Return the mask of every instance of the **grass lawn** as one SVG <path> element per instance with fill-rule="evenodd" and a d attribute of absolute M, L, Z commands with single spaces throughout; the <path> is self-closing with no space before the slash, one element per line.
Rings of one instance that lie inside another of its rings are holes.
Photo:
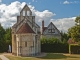
<path fill-rule="evenodd" d="M 75 55 L 65 54 L 53 53 L 49 53 L 44 57 L 19 57 L 6 55 L 6 57 L 10 59 L 11 60 L 80 60 L 80 55 Z"/>
<path fill-rule="evenodd" d="M 32 57 L 22 57 L 10 56 L 7 55 L 5 56 L 11 60 L 38 60 L 36 58 Z"/>

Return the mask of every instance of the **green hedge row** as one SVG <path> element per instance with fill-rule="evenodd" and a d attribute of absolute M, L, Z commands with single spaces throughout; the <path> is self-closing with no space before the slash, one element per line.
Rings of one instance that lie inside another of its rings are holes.
<path fill-rule="evenodd" d="M 57 43 L 59 44 L 53 43 L 55 44 L 41 44 L 41 52 L 47 52 L 60 53 L 68 53 L 69 52 L 69 48 L 68 44 Z"/>
<path fill-rule="evenodd" d="M 80 45 L 78 45 L 72 44 L 74 45 L 69 45 L 69 53 L 74 54 L 80 54 Z"/>
<path fill-rule="evenodd" d="M 41 41 L 41 52 L 45 52 L 54 53 L 69 53 L 69 47 L 68 43 L 64 43 L 59 40 L 60 39 L 54 38 L 42 38 Z"/>

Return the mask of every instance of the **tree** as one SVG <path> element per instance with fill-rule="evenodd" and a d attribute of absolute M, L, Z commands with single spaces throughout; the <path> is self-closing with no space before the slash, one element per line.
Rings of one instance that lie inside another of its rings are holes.
<path fill-rule="evenodd" d="M 76 25 L 79 25 L 80 27 L 80 16 L 79 16 L 75 19 Z"/>
<path fill-rule="evenodd" d="M 0 40 L 4 40 L 5 30 L 4 29 L 1 25 L 0 23 Z"/>
<path fill-rule="evenodd" d="M 6 32 L 5 37 L 6 43 L 11 44 L 11 37 L 12 39 L 11 35 L 12 37 L 11 32 L 11 28 L 8 28 L 4 31 Z"/>
<path fill-rule="evenodd" d="M 0 52 L 7 52 L 8 50 L 8 46 L 11 45 L 11 28 L 4 29 L 1 25 L 0 23 Z"/>
<path fill-rule="evenodd" d="M 78 16 L 77 18 L 76 16 L 75 22 L 76 22 L 75 26 L 72 27 L 68 29 L 68 36 L 72 36 L 70 37 L 74 40 L 73 41 L 79 42 L 80 40 L 80 16 Z"/>
<path fill-rule="evenodd" d="M 61 40 L 63 43 L 67 43 L 67 42 L 69 38 L 68 34 L 64 32 L 64 34 L 61 30 Z"/>
<path fill-rule="evenodd" d="M 1 26 L 1 24 L 0 24 L 0 52 L 4 51 L 4 48 L 3 47 L 4 47 L 5 44 L 5 39 L 4 38 L 5 38 L 4 36 L 5 36 L 5 31 L 4 28 Z M 3 48 L 3 49 L 2 48 Z"/>

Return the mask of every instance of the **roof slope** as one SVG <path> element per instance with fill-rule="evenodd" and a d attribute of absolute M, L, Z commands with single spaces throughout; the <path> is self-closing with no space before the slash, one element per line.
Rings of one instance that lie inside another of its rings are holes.
<path fill-rule="evenodd" d="M 27 23 L 24 23 L 17 32 L 17 34 L 26 33 L 35 33 Z"/>
<path fill-rule="evenodd" d="M 45 33 L 48 29 L 49 27 L 49 29 L 53 29 L 53 28 L 57 30 L 58 34 L 60 34 L 60 32 L 55 25 L 51 22 L 47 27 L 44 27 L 45 29 L 43 33 L 44 35 Z M 50 26 L 51 24 L 51 28 Z M 48 32 L 47 31 L 47 33 L 48 33 Z"/>

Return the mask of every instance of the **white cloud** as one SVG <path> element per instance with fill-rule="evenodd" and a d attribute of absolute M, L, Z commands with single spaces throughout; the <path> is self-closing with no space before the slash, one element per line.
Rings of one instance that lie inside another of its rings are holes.
<path fill-rule="evenodd" d="M 47 25 L 52 17 L 56 15 L 56 14 L 51 12 L 48 10 L 41 11 L 35 10 L 35 7 L 31 5 L 28 5 L 32 12 L 35 17 L 36 22 L 41 26 L 41 23 L 43 19 L 45 21 L 45 25 Z"/>
<path fill-rule="evenodd" d="M 71 2 L 68 2 L 67 0 L 62 3 L 64 4 L 69 4 Z"/>
<path fill-rule="evenodd" d="M 20 3 L 19 1 L 14 1 L 16 2 L 12 2 L 10 5 L 2 4 L 0 6 L 0 22 L 4 28 L 11 27 L 15 22 L 16 24 L 17 19 L 16 19 L 19 14 L 21 10 L 24 6 L 26 3 L 24 2 Z M 28 5 L 32 11 L 34 13 L 32 14 L 36 16 L 36 22 L 40 22 L 40 24 L 43 19 L 47 21 L 50 20 L 51 17 L 56 15 L 56 14 L 49 11 L 50 10 L 45 10 L 41 12 L 37 10 L 35 10 L 35 7 L 31 5 Z"/>
<path fill-rule="evenodd" d="M 62 31 L 67 32 L 69 28 L 75 25 L 75 18 L 77 17 L 69 17 L 71 18 L 67 18 L 57 19 L 56 20 L 54 19 L 49 20 L 52 21 L 60 31 Z"/>
<path fill-rule="evenodd" d="M 62 30 L 62 27 L 64 31 L 67 31 L 67 29 L 75 24 L 74 20 L 75 18 L 76 17 L 68 18 L 56 19 L 52 19 L 54 15 L 55 17 L 56 14 L 49 11 L 50 10 L 39 11 L 35 9 L 35 7 L 29 4 L 30 5 L 28 5 L 31 10 L 33 14 L 34 16 L 35 14 L 36 21 L 41 27 L 41 21 L 44 20 L 45 20 L 45 25 L 47 26 L 50 22 L 51 21 L 56 25 L 59 30 Z M 17 19 L 16 19 L 19 14 L 21 10 L 24 6 L 26 3 L 24 2 L 20 3 L 19 1 L 14 1 L 16 2 L 13 2 L 9 5 L 4 4 L 0 4 L 0 22 L 4 28 L 11 27 L 15 22 L 16 24 Z M 63 26 L 62 24 L 63 21 Z"/>
<path fill-rule="evenodd" d="M 0 22 L 4 28 L 10 27 L 16 22 L 17 14 L 18 16 L 20 11 L 26 3 L 25 2 L 21 3 L 17 1 L 16 1 L 14 2 L 13 2 L 9 5 L 4 4 L 0 4 Z"/>
<path fill-rule="evenodd" d="M 70 2 L 66 0 L 66 1 L 63 2 L 63 4 L 76 4 L 80 3 L 79 1 L 72 1 Z"/>
<path fill-rule="evenodd" d="M 54 14 L 48 10 L 44 10 L 43 12 L 37 11 L 35 11 L 36 19 L 37 20 L 39 21 L 37 22 L 41 22 L 43 20 L 48 20 L 57 14 L 54 13 Z"/>
<path fill-rule="evenodd" d="M 35 7 L 31 5 L 28 5 L 32 12 L 35 17 L 36 15 L 35 19 L 36 17 L 36 22 L 41 22 L 43 20 L 50 20 L 50 18 L 51 18 L 56 15 L 56 14 L 49 11 L 50 10 L 45 10 L 41 12 L 35 9 Z"/>

